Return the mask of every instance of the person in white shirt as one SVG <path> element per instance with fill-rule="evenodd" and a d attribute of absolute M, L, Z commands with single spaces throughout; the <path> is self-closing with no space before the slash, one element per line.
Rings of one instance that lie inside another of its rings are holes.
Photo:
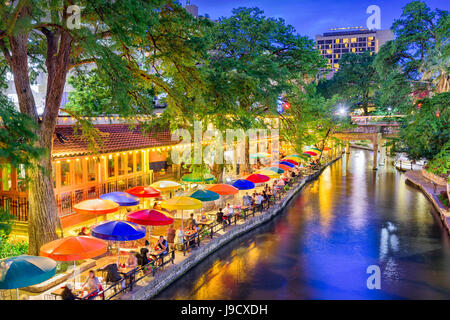
<path fill-rule="evenodd" d="M 231 204 L 227 204 L 227 205 L 224 211 L 224 215 L 227 219 L 227 223 L 230 224 L 231 224 L 231 219 L 233 215 L 234 211 L 232 206 L 229 205 Z"/>

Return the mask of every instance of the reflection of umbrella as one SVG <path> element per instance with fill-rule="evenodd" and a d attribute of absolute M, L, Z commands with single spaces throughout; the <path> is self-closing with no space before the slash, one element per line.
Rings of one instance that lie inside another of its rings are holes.
<path fill-rule="evenodd" d="M 279 163 L 284 163 L 292 168 L 299 165 L 299 162 L 296 161 L 291 159 L 283 159 L 282 162 Z M 289 163 L 293 166 L 291 166 L 288 164 L 287 164 L 285 162 Z"/>
<path fill-rule="evenodd" d="M 268 171 L 272 171 L 278 174 L 281 174 L 285 172 L 286 171 L 278 167 L 264 167 L 266 168 L 261 169 L 265 171 L 267 170 Z"/>
<path fill-rule="evenodd" d="M 19 298 L 18 288 L 26 287 L 40 283 L 49 279 L 55 275 L 57 263 L 53 260 L 45 257 L 41 257 L 25 255 L 13 257 L 0 260 L 0 289 L 16 289 L 18 300 Z"/>
<path fill-rule="evenodd" d="M 275 163 L 270 165 L 270 167 L 277 167 L 285 171 L 290 170 L 295 166 L 292 166 L 292 168 L 289 164 L 283 163 L 279 162 L 281 163 Z"/>
<path fill-rule="evenodd" d="M 304 152 L 303 153 L 303 154 L 307 154 L 312 156 L 316 156 L 319 154 L 317 152 L 311 151 L 306 151 Z"/>
<path fill-rule="evenodd" d="M 108 221 L 98 225 L 93 228 L 91 234 L 92 236 L 100 239 L 114 241 L 118 241 L 118 265 L 120 265 L 120 241 L 131 241 L 140 239 L 145 237 L 146 232 L 145 227 L 140 226 L 134 223 L 127 221 L 116 220 L 114 221 Z"/>
<path fill-rule="evenodd" d="M 152 184 L 151 186 L 161 191 L 172 191 L 180 188 L 181 186 L 180 184 L 174 181 L 166 180 L 162 180 L 164 181 L 159 181 Z"/>
<path fill-rule="evenodd" d="M 270 177 L 264 175 L 258 174 L 252 174 L 245 179 L 254 183 L 262 183 L 266 182 L 270 180 Z"/>
<path fill-rule="evenodd" d="M 248 190 L 253 189 L 255 188 L 255 184 L 252 182 L 248 180 L 243 179 L 239 179 L 235 181 L 234 181 L 232 185 L 240 190 Z"/>
<path fill-rule="evenodd" d="M 256 154 L 251 154 L 250 153 L 249 158 L 253 159 L 257 159 L 268 158 L 270 157 L 270 154 L 266 153 L 254 153 Z"/>
<path fill-rule="evenodd" d="M 130 194 L 126 192 L 112 192 L 110 193 L 104 194 L 99 196 L 100 199 L 113 201 L 114 202 L 121 206 L 125 207 L 130 206 L 134 206 L 138 205 L 140 201 L 137 197 Z"/>
<path fill-rule="evenodd" d="M 192 174 L 187 174 L 183 176 L 181 180 L 187 182 L 201 182 L 212 181 L 215 179 L 214 175 L 207 173 L 209 174 L 198 174 L 190 173 Z"/>
<path fill-rule="evenodd" d="M 280 174 L 279 174 L 274 171 L 270 170 L 267 170 L 263 169 L 265 170 L 260 170 L 255 172 L 256 174 L 260 174 L 268 176 L 271 178 L 276 178 L 280 177 Z"/>
<path fill-rule="evenodd" d="M 156 210 L 142 210 L 136 211 L 129 214 L 128 213 L 127 220 L 140 225 L 151 226 L 156 226 L 169 225 L 173 223 L 173 218 L 168 217 L 161 212 Z M 149 242 L 150 240 L 150 231 L 148 234 Z"/>
<path fill-rule="evenodd" d="M 101 215 L 109 213 L 115 212 L 119 209 L 119 204 L 109 200 L 97 199 L 90 199 L 78 203 L 74 205 L 74 211 L 78 213 L 87 214 L 92 214 Z"/>
<path fill-rule="evenodd" d="M 143 198 L 153 198 L 158 197 L 160 196 L 160 192 L 152 187 L 139 186 L 128 189 L 125 192 L 136 197 Z"/>
<path fill-rule="evenodd" d="M 296 154 L 291 154 L 293 155 L 289 155 L 284 158 L 295 158 L 302 159 L 302 157 L 300 155 Z"/>
<path fill-rule="evenodd" d="M 217 193 L 209 190 L 197 190 L 195 191 L 190 193 L 189 196 L 190 197 L 194 198 L 203 202 L 214 201 L 219 199 L 220 197 L 221 196 Z"/>
<path fill-rule="evenodd" d="M 231 195 L 235 194 L 239 192 L 239 189 L 227 184 L 217 184 L 208 188 L 207 190 L 215 192 L 219 194 L 220 195 Z"/>
<path fill-rule="evenodd" d="M 200 200 L 185 196 L 178 196 L 180 197 L 175 197 L 169 200 L 161 202 L 161 207 L 166 209 L 169 210 L 181 210 L 182 220 L 182 227 L 184 219 L 183 216 L 183 211 L 186 210 L 191 210 L 198 209 L 202 208 L 203 204 Z"/>
<path fill-rule="evenodd" d="M 328 147 L 324 147 L 323 150 L 324 151 L 328 151 L 332 149 Z"/>
<path fill-rule="evenodd" d="M 302 154 L 305 156 L 309 158 L 313 156 L 309 154 Z"/>
<path fill-rule="evenodd" d="M 61 238 L 45 244 L 40 248 L 40 255 L 46 257 L 59 261 L 74 261 L 74 284 L 75 282 L 75 261 L 91 258 L 101 255 L 107 251 L 107 246 L 106 242 L 87 236 L 68 236 L 70 237 Z"/>

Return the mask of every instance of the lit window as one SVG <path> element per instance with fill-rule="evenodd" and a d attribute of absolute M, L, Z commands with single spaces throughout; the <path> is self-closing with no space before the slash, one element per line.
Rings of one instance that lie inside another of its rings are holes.
<path fill-rule="evenodd" d="M 375 38 L 372 37 L 368 37 L 368 40 L 371 41 Z"/>
<path fill-rule="evenodd" d="M 348 43 L 348 38 L 344 38 L 343 41 L 343 43 Z"/>
<path fill-rule="evenodd" d="M 82 161 L 78 160 L 74 162 L 75 178 L 75 184 L 82 184 L 83 182 L 83 170 Z"/>
<path fill-rule="evenodd" d="M 97 163 L 95 159 L 92 158 L 87 160 L 87 176 L 88 182 L 91 182 L 96 181 L 96 167 Z"/>
<path fill-rule="evenodd" d="M 328 49 L 327 52 L 327 54 L 332 54 L 332 50 Z"/>
<path fill-rule="evenodd" d="M 368 46 L 372 46 L 372 43 L 370 42 L 368 42 Z"/>
<path fill-rule="evenodd" d="M 338 44 L 340 43 L 340 39 L 335 39 L 335 43 Z"/>
<path fill-rule="evenodd" d="M 335 58 L 339 58 L 339 54 L 337 54 L 336 53 Z"/>
<path fill-rule="evenodd" d="M 66 161 L 61 161 L 60 169 L 61 173 L 61 186 L 69 186 L 71 182 L 70 175 L 70 163 Z"/>
<path fill-rule="evenodd" d="M 356 48 L 352 48 L 352 52 L 356 52 Z"/>
<path fill-rule="evenodd" d="M 356 40 L 356 38 L 351 38 L 351 43 L 356 43 L 357 38 Z"/>
<path fill-rule="evenodd" d="M 128 153 L 128 164 L 127 162 L 128 172 L 126 173 L 132 173 L 134 171 L 133 168 L 133 155 L 132 153 Z"/>
<path fill-rule="evenodd" d="M 108 170 L 108 177 L 114 177 L 115 175 L 115 158 L 111 155 L 109 155 L 107 166 Z"/>
<path fill-rule="evenodd" d="M 119 175 L 123 175 L 126 174 L 125 161 L 126 157 L 127 156 L 122 154 L 118 156 L 118 173 Z"/>
<path fill-rule="evenodd" d="M 142 151 L 138 151 L 136 154 L 136 170 L 137 172 L 142 171 L 142 158 L 143 156 Z"/>
<path fill-rule="evenodd" d="M 1 169 L 2 179 L 2 190 L 5 191 L 10 191 L 11 187 L 11 165 L 9 164 L 5 164 L 7 165 L 3 165 Z"/>
<path fill-rule="evenodd" d="M 318 48 L 321 49 L 322 47 L 322 45 L 319 45 Z"/>

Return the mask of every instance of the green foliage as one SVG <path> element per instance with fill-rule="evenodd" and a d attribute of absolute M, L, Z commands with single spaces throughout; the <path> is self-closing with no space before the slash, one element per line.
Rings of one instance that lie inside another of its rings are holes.
<path fill-rule="evenodd" d="M 442 147 L 440 152 L 436 155 L 434 157 L 427 165 L 427 170 L 437 175 L 439 175 L 445 177 L 450 181 L 450 141 L 446 141 L 448 142 Z"/>
<path fill-rule="evenodd" d="M 25 241 L 9 242 L 6 237 L 1 237 L 0 242 L 0 259 L 22 255 L 28 253 L 28 242 Z"/>
<path fill-rule="evenodd" d="M 12 229 L 13 224 L 13 220 L 16 218 L 8 212 L 2 209 L 0 209 L 0 237 L 4 238 L 8 237 Z"/>
<path fill-rule="evenodd" d="M 432 98 L 426 98 L 421 100 L 415 105 L 411 107 L 408 115 L 403 119 L 403 123 L 400 129 L 399 135 L 399 139 L 406 147 L 406 152 L 409 158 L 415 160 L 423 158 L 431 160 L 443 149 L 444 145 L 448 143 L 450 136 L 450 130 L 448 124 L 448 119 L 450 119 L 450 111 L 448 107 L 448 102 L 450 98 L 450 92 L 435 94 Z"/>

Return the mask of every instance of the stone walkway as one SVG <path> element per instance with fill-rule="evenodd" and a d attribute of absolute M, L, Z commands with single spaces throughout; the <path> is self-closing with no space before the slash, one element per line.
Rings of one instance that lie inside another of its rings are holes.
<path fill-rule="evenodd" d="M 406 178 L 412 183 L 421 189 L 422 191 L 432 203 L 435 208 L 439 213 L 442 221 L 450 235 L 450 210 L 444 207 L 444 206 L 439 199 L 438 196 L 440 192 L 445 191 L 446 193 L 446 186 L 438 185 L 435 186 L 431 181 L 424 177 L 421 171 L 412 170 L 405 173 Z"/>

